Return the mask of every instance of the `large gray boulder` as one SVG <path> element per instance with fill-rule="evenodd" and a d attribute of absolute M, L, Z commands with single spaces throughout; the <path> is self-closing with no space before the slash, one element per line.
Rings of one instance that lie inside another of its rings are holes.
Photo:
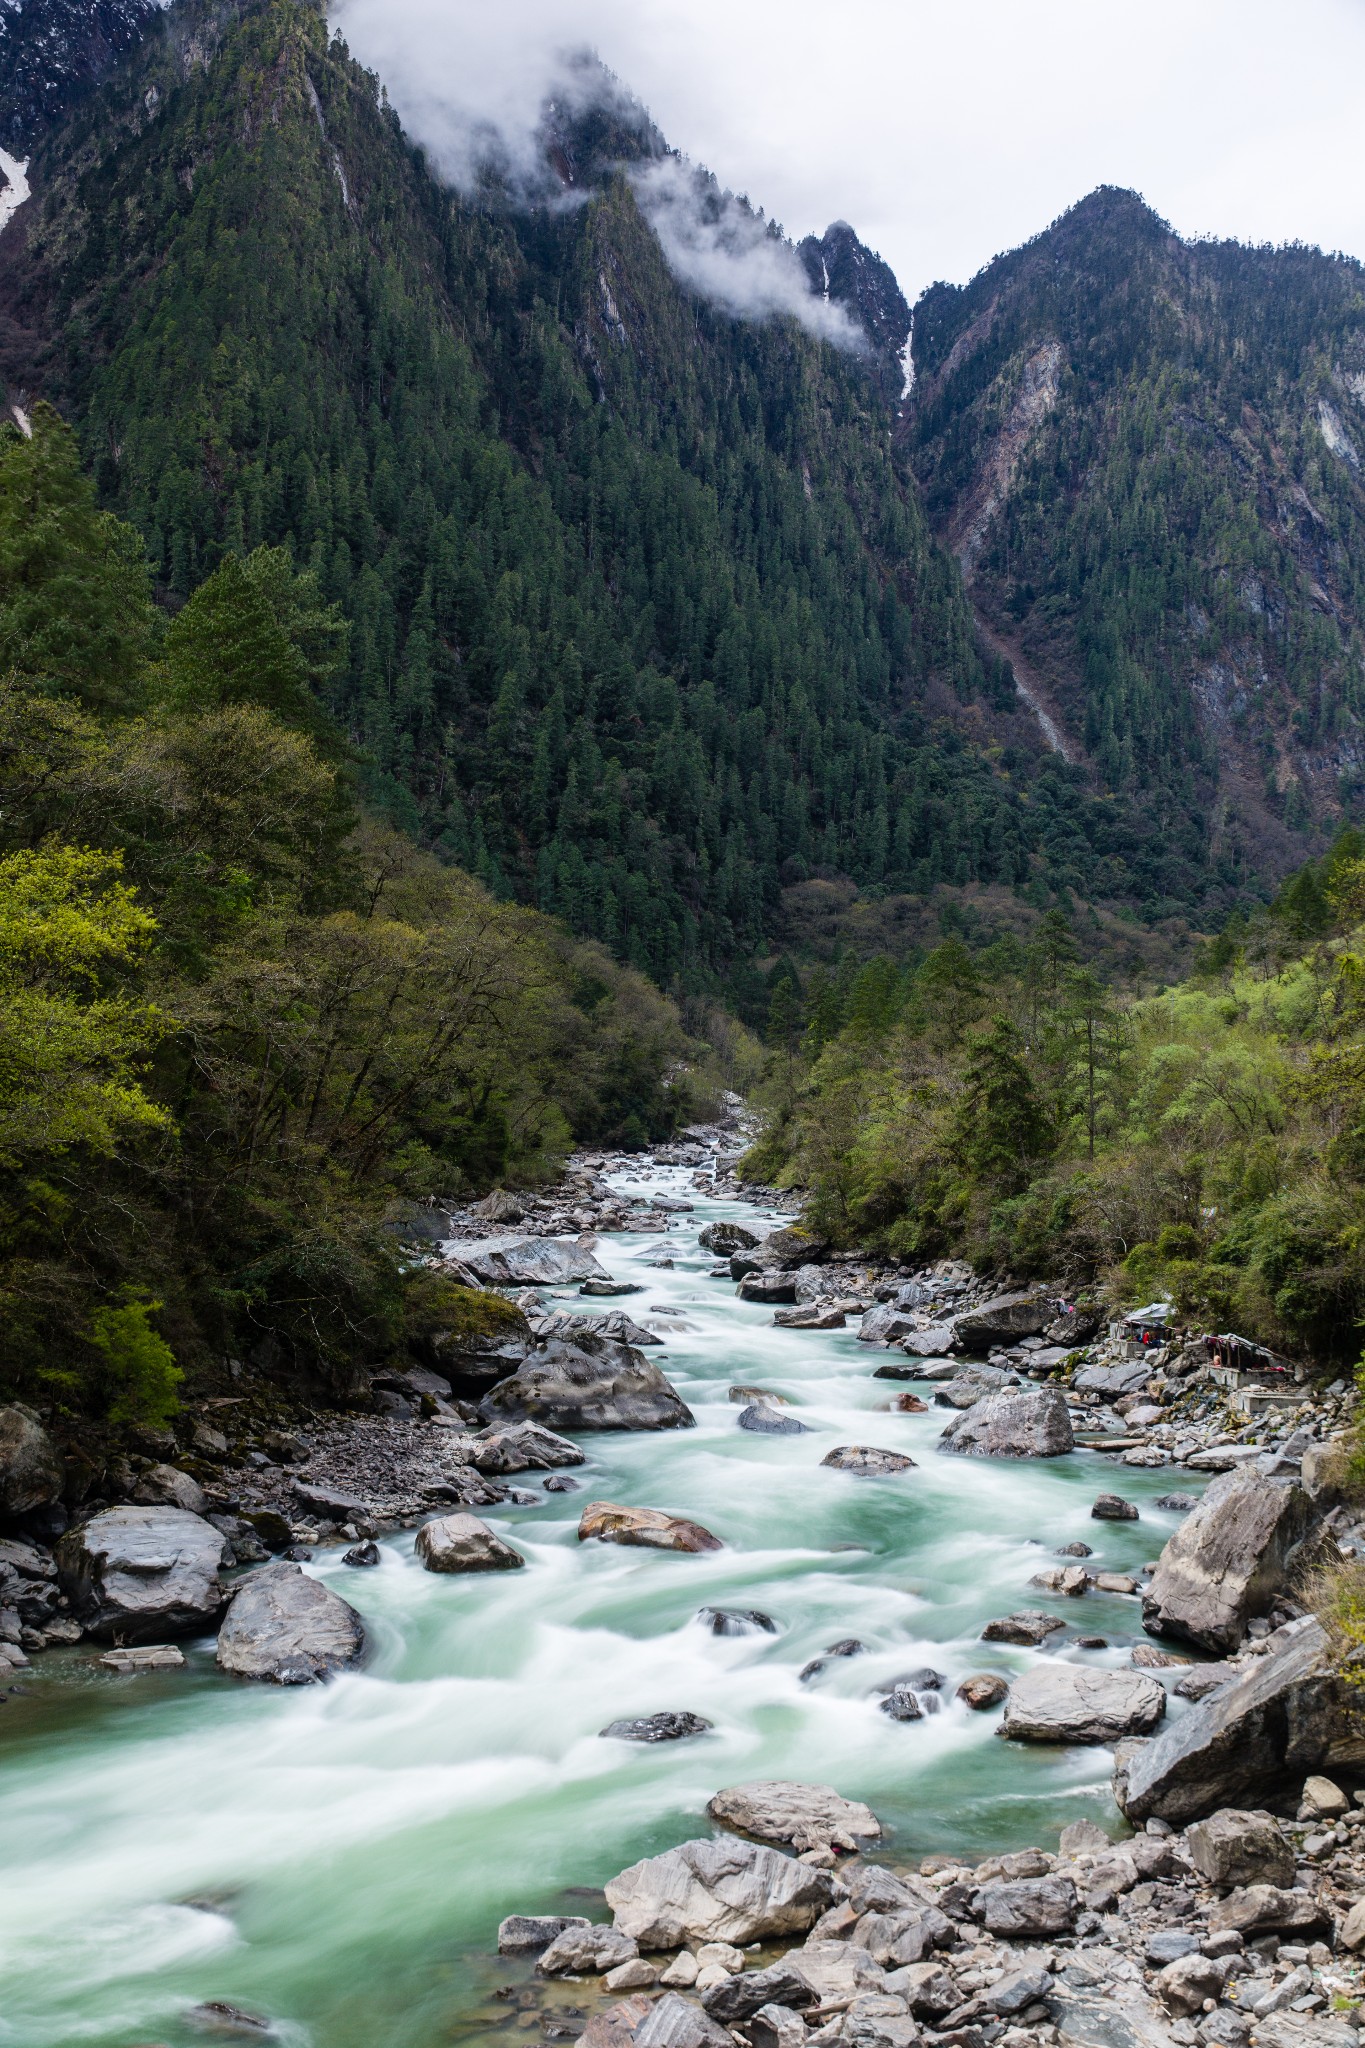
<path fill-rule="evenodd" d="M 526 1420 L 542 1423 L 551 1430 L 600 1431 L 694 1427 L 695 1418 L 664 1374 L 637 1349 L 585 1331 L 570 1344 L 552 1341 L 491 1390 L 481 1404 L 481 1413 L 489 1424 Z"/>
<path fill-rule="evenodd" d="M 0 1408 L 0 1520 L 16 1518 L 59 1500 L 64 1480 L 63 1465 L 53 1442 L 31 1410 L 16 1404 Z"/>
<path fill-rule="evenodd" d="M 1024 1337 L 1040 1334 L 1055 1317 L 1055 1306 L 1049 1299 L 1034 1293 L 1015 1293 L 1001 1296 L 964 1312 L 953 1320 L 959 1346 L 967 1352 L 1017 1344 Z"/>
<path fill-rule="evenodd" d="M 739 1945 L 803 1933 L 835 1902 L 830 1875 L 765 1846 L 734 1838 L 720 1840 L 694 1840 L 633 1865 L 608 1882 L 604 1892 L 616 1925 L 647 1951 L 677 1948 L 688 1942 L 721 1941 Z"/>
<path fill-rule="evenodd" d="M 1300 1547 L 1315 1521 L 1313 1505 L 1300 1485 L 1280 1483 L 1248 1469 L 1225 1473 L 1211 1484 L 1199 1504 L 1168 1541 L 1143 1596 L 1143 1626 L 1152 1634 L 1178 1637 L 1220 1656 L 1240 1647 L 1250 1618 L 1265 1613 L 1285 1586 Z"/>
<path fill-rule="evenodd" d="M 1116 1774 L 1113 1788 L 1119 1806 L 1134 1824 L 1154 1816 L 1178 1825 L 1291 1781 L 1299 1784 L 1312 1771 L 1365 1770 L 1365 1722 L 1359 1712 L 1359 1689 L 1335 1669 L 1323 1625 L 1311 1616 L 1289 1623 L 1272 1637 L 1267 1653 L 1126 1759 Z"/>
<path fill-rule="evenodd" d="M 822 1466 L 846 1472 L 861 1477 L 897 1475 L 915 1467 L 915 1460 L 908 1455 L 880 1447 L 861 1445 L 840 1445 L 831 1450 L 820 1462 Z"/>
<path fill-rule="evenodd" d="M 1224 1808 L 1187 1828 L 1186 1849 L 1195 1868 L 1209 1883 L 1222 1887 L 1242 1887 L 1260 1884 L 1287 1887 L 1294 1883 L 1295 1859 L 1292 1844 L 1270 1814 Z"/>
<path fill-rule="evenodd" d="M 247 1576 L 235 1593 L 219 1631 L 216 1660 L 221 1668 L 237 1676 L 286 1685 L 317 1683 L 338 1671 L 359 1666 L 367 1645 L 361 1617 L 348 1603 L 292 1562 L 277 1561 Z"/>
<path fill-rule="evenodd" d="M 176 1467 L 157 1463 L 141 1474 L 131 1496 L 136 1503 L 177 1507 L 199 1516 L 206 1516 L 209 1504 L 203 1489 L 191 1475 Z"/>
<path fill-rule="evenodd" d="M 574 1923 L 566 1926 L 543 1950 L 536 1965 L 537 1973 L 544 1975 L 604 1974 L 639 1955 L 638 1944 L 613 1926 Z"/>
<path fill-rule="evenodd" d="M 858 1333 L 859 1341 L 866 1343 L 894 1344 L 904 1342 L 917 1332 L 917 1317 L 913 1314 L 897 1308 L 893 1303 L 884 1303 L 869 1309 L 862 1318 Z"/>
<path fill-rule="evenodd" d="M 585 1453 L 576 1445 L 536 1423 L 527 1421 L 484 1430 L 472 1439 L 470 1462 L 483 1474 L 511 1474 L 528 1470 L 550 1470 L 581 1465 L 586 1462 Z"/>
<path fill-rule="evenodd" d="M 584 1245 L 558 1239 L 514 1234 L 483 1239 L 447 1241 L 441 1248 L 446 1259 L 459 1265 L 488 1287 L 553 1285 L 589 1279 L 607 1279 L 611 1277 Z"/>
<path fill-rule="evenodd" d="M 737 1281 L 752 1273 L 765 1272 L 794 1271 L 805 1265 L 818 1264 L 828 1252 L 828 1241 L 800 1224 L 775 1229 L 751 1249 L 739 1250 L 732 1255 L 730 1263 L 732 1277 Z"/>
<path fill-rule="evenodd" d="M 136 1645 L 211 1630 L 228 1598 L 218 1576 L 226 1542 L 222 1533 L 201 1517 L 179 1509 L 157 1506 L 123 1506 L 105 1511 L 62 1537 L 55 1549 L 60 1581 L 76 1617 L 94 1639 Z"/>
<path fill-rule="evenodd" d="M 1067 1877 L 1051 1875 L 1036 1878 L 992 1881 L 975 1893 L 971 1901 L 971 1911 L 991 1933 L 1011 1939 L 1036 1939 L 1068 1933 L 1074 1925 L 1080 1908 L 1075 1884 Z"/>
<path fill-rule="evenodd" d="M 1099 1669 L 1055 1662 L 1039 1665 L 1017 1677 L 1010 1690 L 1000 1731 L 1005 1738 L 1033 1742 L 1092 1744 L 1114 1743 L 1125 1736 L 1150 1733 L 1166 1714 L 1166 1693 L 1159 1681 L 1143 1672 Z"/>
<path fill-rule="evenodd" d="M 725 1826 L 766 1841 L 791 1846 L 799 1852 L 823 1849 L 859 1850 L 882 1834 L 881 1825 L 867 1805 L 841 1797 L 832 1786 L 788 1781 L 755 1781 L 720 1790 L 708 1803 L 708 1815 Z"/>
<path fill-rule="evenodd" d="M 954 1418 L 942 1434 L 939 1448 L 946 1452 L 977 1457 L 1050 1457 L 1074 1451 L 1074 1437 L 1065 1398 L 1056 1388 L 1022 1388 L 988 1396 Z"/>
<path fill-rule="evenodd" d="M 414 1545 L 416 1555 L 427 1571 L 448 1574 L 496 1571 L 523 1568 L 525 1560 L 513 1547 L 505 1543 L 477 1516 L 467 1513 L 456 1513 L 426 1523 L 418 1530 Z"/>
<path fill-rule="evenodd" d="M 956 1340 L 954 1328 L 950 1325 L 939 1324 L 911 1329 L 901 1341 L 901 1348 L 911 1357 L 944 1357 L 952 1350 Z"/>

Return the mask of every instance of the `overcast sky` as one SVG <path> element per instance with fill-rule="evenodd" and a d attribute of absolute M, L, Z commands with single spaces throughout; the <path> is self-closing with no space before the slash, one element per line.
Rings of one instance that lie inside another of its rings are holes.
<path fill-rule="evenodd" d="M 557 48 L 587 41 L 650 108 L 669 141 L 776 216 L 794 238 L 844 217 L 892 263 L 910 299 L 937 277 L 963 282 L 994 254 L 1027 238 L 1099 182 L 1134 186 L 1184 235 L 1221 234 L 1256 241 L 1305 240 L 1365 258 L 1365 0 L 953 0 L 516 0 L 337 0 L 334 10 L 356 54 L 384 75 L 400 112 L 420 137 L 440 105 L 477 105 L 512 126 L 541 87 Z"/>

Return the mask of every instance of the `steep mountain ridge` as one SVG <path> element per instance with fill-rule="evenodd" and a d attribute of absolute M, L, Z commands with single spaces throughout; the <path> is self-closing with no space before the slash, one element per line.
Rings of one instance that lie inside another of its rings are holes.
<path fill-rule="evenodd" d="M 137 47 L 164 0 L 0 0 L 0 147 L 22 159 L 56 120 L 110 75 L 120 58 Z"/>

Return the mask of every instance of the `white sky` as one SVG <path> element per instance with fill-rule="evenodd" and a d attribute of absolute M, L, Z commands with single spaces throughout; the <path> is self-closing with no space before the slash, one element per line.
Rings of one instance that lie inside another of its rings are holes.
<path fill-rule="evenodd" d="M 794 238 L 843 217 L 890 261 L 910 299 L 938 276 L 963 282 L 994 254 L 1026 239 L 1100 182 L 1136 187 L 1185 236 L 1212 233 L 1256 241 L 1305 240 L 1365 258 L 1365 0 L 863 0 L 820 6 L 813 0 L 333 0 L 354 53 L 384 75 L 399 110 L 420 135 L 423 103 L 438 98 L 517 99 L 539 61 L 566 44 L 590 42 L 652 112 L 669 141 L 776 216 Z"/>

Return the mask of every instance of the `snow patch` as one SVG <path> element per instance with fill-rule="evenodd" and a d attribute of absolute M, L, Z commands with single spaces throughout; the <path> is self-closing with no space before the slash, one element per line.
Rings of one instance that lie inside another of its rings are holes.
<path fill-rule="evenodd" d="M 29 159 L 17 160 L 0 148 L 0 169 L 6 180 L 5 187 L 0 192 L 0 231 L 1 233 L 19 207 L 32 195 L 26 176 Z"/>
<path fill-rule="evenodd" d="M 11 407 L 12 415 L 21 432 L 26 439 L 32 439 L 32 427 L 28 413 L 17 403 Z"/>
<path fill-rule="evenodd" d="M 903 384 L 900 396 L 900 401 L 903 405 L 912 393 L 915 378 L 915 372 L 913 358 L 913 314 L 911 324 L 898 359 L 903 371 Z"/>

